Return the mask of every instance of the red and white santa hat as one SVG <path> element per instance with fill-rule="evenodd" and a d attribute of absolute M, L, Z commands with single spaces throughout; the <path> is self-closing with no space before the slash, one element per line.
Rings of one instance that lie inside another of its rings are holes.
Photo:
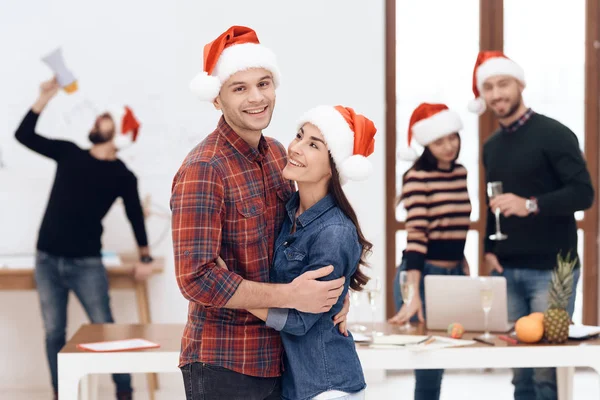
<path fill-rule="evenodd" d="M 372 163 L 366 158 L 374 152 L 376 128 L 373 122 L 364 116 L 356 113 L 352 108 L 341 106 L 328 106 L 322 105 L 314 108 L 305 113 L 298 121 L 297 126 L 299 130 L 305 123 L 310 123 L 318 127 L 325 139 L 327 146 L 339 173 L 342 186 L 349 180 L 358 181 L 366 179 L 372 171 Z"/>
<path fill-rule="evenodd" d="M 397 155 L 401 159 L 408 161 L 413 161 L 418 158 L 418 154 L 411 146 L 413 138 L 419 145 L 424 147 L 440 138 L 453 133 L 458 132 L 463 128 L 462 120 L 458 114 L 448 108 L 445 104 L 431 103 L 421 103 L 413 112 L 410 119 L 407 138 L 408 147 L 399 149 Z"/>
<path fill-rule="evenodd" d="M 190 82 L 190 88 L 201 100 L 212 102 L 219 94 L 222 84 L 237 72 L 253 68 L 264 68 L 272 73 L 275 87 L 280 84 L 280 74 L 276 58 L 272 51 L 260 44 L 256 32 L 250 28 L 242 26 L 232 26 L 213 41 L 204 46 L 204 63 L 203 70 Z"/>
<path fill-rule="evenodd" d="M 113 141 L 118 150 L 124 149 L 134 143 L 137 139 L 141 124 L 134 114 L 131 108 L 127 106 L 113 108 L 110 113 L 115 123 L 115 135 Z"/>
<path fill-rule="evenodd" d="M 505 75 L 514 77 L 525 85 L 525 81 L 524 70 L 519 65 L 509 58 L 501 51 L 480 51 L 477 58 L 473 72 L 473 78 L 472 87 L 475 98 L 468 103 L 468 110 L 481 116 L 486 109 L 486 102 L 481 98 L 480 94 L 484 82 L 489 78 L 493 76 Z"/>

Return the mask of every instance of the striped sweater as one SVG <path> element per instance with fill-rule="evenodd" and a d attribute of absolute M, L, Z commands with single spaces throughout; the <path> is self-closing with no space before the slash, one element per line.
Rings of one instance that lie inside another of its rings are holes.
<path fill-rule="evenodd" d="M 400 199 L 407 211 L 406 225 L 407 237 L 407 246 L 404 252 L 404 260 L 407 264 L 407 269 L 417 269 L 422 271 L 425 260 L 460 261 L 464 259 L 464 249 L 470 222 L 471 205 L 467 187 L 467 171 L 462 165 L 456 164 L 452 170 L 419 171 L 412 169 L 406 173 Z"/>

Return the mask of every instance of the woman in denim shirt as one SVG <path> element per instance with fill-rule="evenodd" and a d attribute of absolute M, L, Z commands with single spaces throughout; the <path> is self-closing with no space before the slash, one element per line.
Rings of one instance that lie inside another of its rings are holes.
<path fill-rule="evenodd" d="M 468 265 L 464 256 L 464 248 L 470 221 L 471 205 L 467 189 L 467 170 L 456 162 L 460 152 L 460 137 L 458 132 L 462 129 L 462 123 L 459 116 L 445 105 L 423 103 L 413 111 L 409 126 L 409 146 L 412 137 L 425 148 L 422 154 L 404 175 L 401 199 L 407 211 L 406 225 L 407 235 L 407 246 L 403 254 L 402 264 L 397 270 L 394 286 L 394 294 L 398 313 L 389 323 L 402 324 L 411 319 L 424 322 L 426 308 L 424 302 L 424 275 L 458 275 L 469 274 Z M 416 370 L 415 400 L 438 400 L 440 395 L 443 370 Z M 409 280 L 418 288 L 409 306 L 403 304 L 399 286 L 399 274 L 401 270 L 409 270 Z M 408 150 L 400 153 L 409 159 L 411 154 Z M 412 152 L 414 161 L 416 153 Z"/>
<path fill-rule="evenodd" d="M 360 271 L 361 265 L 366 265 L 365 257 L 373 245 L 363 237 L 356 215 L 342 189 L 342 185 L 348 180 L 361 180 L 367 177 L 372 168 L 366 157 L 373 153 L 376 129 L 372 121 L 346 107 L 319 106 L 309 111 L 301 118 L 297 135 L 288 148 L 288 161 L 282 176 L 297 183 L 298 190 L 287 203 L 287 215 L 276 243 L 271 279 L 275 283 L 289 283 L 305 272 L 332 265 L 334 271 L 323 279 L 330 280 L 345 276 L 344 291 L 333 306 L 319 314 L 306 313 L 291 309 L 249 310 L 256 316 L 266 321 L 267 325 L 280 331 L 285 352 L 282 382 L 283 398 L 288 400 L 323 399 L 364 399 L 365 380 L 352 336 L 341 334 L 334 325 L 333 318 L 342 308 L 344 299 L 349 288 L 360 291 L 369 278 Z"/>

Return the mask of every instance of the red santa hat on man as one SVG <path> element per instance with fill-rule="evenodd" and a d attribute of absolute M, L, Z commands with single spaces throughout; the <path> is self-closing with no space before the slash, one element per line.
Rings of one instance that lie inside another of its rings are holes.
<path fill-rule="evenodd" d="M 256 32 L 250 28 L 242 26 L 232 26 L 213 41 L 204 46 L 204 63 L 203 70 L 190 82 L 190 88 L 201 100 L 212 102 L 219 94 L 222 84 L 237 72 L 253 68 L 264 68 L 272 73 L 275 87 L 279 86 L 280 78 L 280 73 L 274 53 L 259 42 Z"/>
<path fill-rule="evenodd" d="M 420 145 L 424 147 L 442 137 L 460 131 L 463 126 L 461 119 L 457 113 L 449 109 L 445 104 L 425 103 L 421 103 L 413 112 L 410 119 L 407 137 L 408 147 L 398 150 L 397 156 L 402 159 L 408 161 L 413 161 L 417 159 L 418 155 L 411 145 L 413 139 Z"/>
<path fill-rule="evenodd" d="M 472 87 L 475 99 L 470 101 L 468 105 L 468 110 L 481 116 L 486 109 L 486 104 L 480 95 L 484 82 L 489 78 L 493 76 L 505 75 L 513 77 L 517 79 L 525 86 L 525 81 L 524 70 L 519 65 L 509 58 L 501 51 L 481 51 L 478 55 L 473 72 L 473 78 Z"/>
<path fill-rule="evenodd" d="M 329 151 L 335 163 L 340 176 L 340 181 L 343 186 L 348 180 L 359 181 L 366 179 L 372 171 L 372 163 L 366 158 L 374 152 L 375 137 L 377 130 L 373 122 L 364 116 L 356 113 L 351 107 L 335 106 L 318 106 L 305 113 L 297 123 L 298 129 L 306 123 L 311 123 L 318 127 L 325 139 Z"/>
<path fill-rule="evenodd" d="M 113 141 L 118 150 L 124 149 L 134 143 L 137 139 L 141 124 L 133 113 L 132 109 L 127 106 L 113 108 L 110 113 L 113 119 L 115 126 L 115 135 Z"/>

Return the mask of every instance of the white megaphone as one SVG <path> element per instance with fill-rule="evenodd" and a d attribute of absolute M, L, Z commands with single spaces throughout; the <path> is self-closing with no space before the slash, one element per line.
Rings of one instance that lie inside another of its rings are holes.
<path fill-rule="evenodd" d="M 66 66 L 63 59 L 62 52 L 61 48 L 58 48 L 46 56 L 42 58 L 42 61 L 48 65 L 52 69 L 56 76 L 57 80 L 59 84 L 66 92 L 70 94 L 75 92 L 78 88 L 77 81 L 73 74 Z"/>

